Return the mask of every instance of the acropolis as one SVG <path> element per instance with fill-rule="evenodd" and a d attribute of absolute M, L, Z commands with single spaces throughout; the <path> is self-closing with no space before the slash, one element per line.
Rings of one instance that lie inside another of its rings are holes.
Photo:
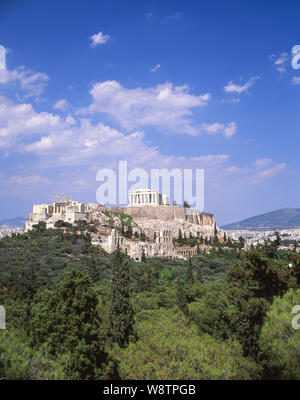
<path fill-rule="evenodd" d="M 85 203 L 81 201 L 75 201 L 67 196 L 56 197 L 51 204 L 45 204 L 33 205 L 33 210 L 25 224 L 25 231 L 31 230 L 40 222 L 44 222 L 47 228 L 55 229 L 57 221 L 73 224 L 80 220 L 86 220 L 87 222 L 98 221 L 97 231 L 90 234 L 92 244 L 102 247 L 105 251 L 112 253 L 116 249 L 118 244 L 123 252 L 126 252 L 133 260 L 140 260 L 143 252 L 146 257 L 174 257 L 185 258 L 195 252 L 197 248 L 183 249 L 176 249 L 173 244 L 173 238 L 178 238 L 179 230 L 187 237 L 198 237 L 202 235 L 209 238 L 214 234 L 215 222 L 213 214 L 208 213 L 177 205 L 170 205 L 169 196 L 161 193 L 157 190 L 145 189 L 139 189 L 129 192 L 129 205 L 124 207 L 119 206 L 109 207 L 95 203 Z M 131 219 L 133 237 L 129 238 L 120 231 L 128 228 L 123 226 L 120 214 Z M 148 241 L 137 239 L 142 233 L 147 236 Z"/>

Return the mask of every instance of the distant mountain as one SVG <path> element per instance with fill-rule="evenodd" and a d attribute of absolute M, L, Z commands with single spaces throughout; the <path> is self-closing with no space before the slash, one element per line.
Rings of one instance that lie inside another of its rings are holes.
<path fill-rule="evenodd" d="M 227 230 L 237 230 L 241 229 L 254 230 L 278 230 L 294 228 L 300 228 L 300 208 L 285 208 L 255 216 L 238 222 L 225 225 L 220 228 Z"/>
<path fill-rule="evenodd" d="M 4 225 L 11 227 L 23 227 L 25 223 L 26 219 L 23 217 L 14 217 L 16 218 L 6 219 L 0 220 L 0 227 Z"/>

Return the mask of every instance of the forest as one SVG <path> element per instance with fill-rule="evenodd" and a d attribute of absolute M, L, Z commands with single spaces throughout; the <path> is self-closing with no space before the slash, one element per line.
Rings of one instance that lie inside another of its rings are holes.
<path fill-rule="evenodd" d="M 300 255 L 296 252 L 279 250 L 280 236 L 275 240 L 245 251 L 237 244 L 228 249 L 216 242 L 209 253 L 200 252 L 189 259 L 143 258 L 141 262 L 134 262 L 119 250 L 111 255 L 91 244 L 89 227 L 66 225 L 47 230 L 40 222 L 31 232 L 0 239 L 0 304 L 6 309 L 6 329 L 0 330 L 0 379 L 44 380 L 61 379 L 89 380 L 94 379 L 190 379 L 209 380 L 300 379 L 300 330 L 291 323 L 298 318 L 292 312 L 294 305 L 300 305 Z"/>

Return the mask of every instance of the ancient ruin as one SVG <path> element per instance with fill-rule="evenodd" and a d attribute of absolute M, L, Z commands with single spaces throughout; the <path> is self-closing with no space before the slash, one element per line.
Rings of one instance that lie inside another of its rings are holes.
<path fill-rule="evenodd" d="M 116 250 L 117 245 L 134 260 L 140 260 L 143 254 L 147 257 L 172 257 L 186 258 L 196 252 L 196 247 L 176 248 L 173 243 L 173 238 L 178 238 L 179 232 L 186 237 L 205 237 L 209 238 L 214 235 L 215 221 L 213 214 L 203 212 L 186 207 L 169 204 L 169 196 L 162 194 L 155 190 L 145 189 L 140 189 L 129 192 L 129 205 L 125 207 L 108 207 L 99 204 L 76 201 L 67 196 L 56 197 L 51 204 L 33 205 L 33 210 L 25 224 L 25 231 L 29 231 L 40 222 L 44 222 L 47 228 L 55 228 L 57 220 L 73 224 L 80 220 L 85 220 L 89 223 L 97 223 L 95 231 L 91 233 L 92 244 L 102 247 L 106 251 L 110 253 Z M 207 245 L 200 246 L 201 251 L 209 250 Z M 128 237 L 129 224 L 133 234 Z"/>

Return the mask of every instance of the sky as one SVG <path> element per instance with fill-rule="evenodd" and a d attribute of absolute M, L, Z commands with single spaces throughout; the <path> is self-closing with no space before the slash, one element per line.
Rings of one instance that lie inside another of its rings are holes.
<path fill-rule="evenodd" d="M 205 211 L 214 213 L 218 226 L 284 207 L 299 207 L 300 113 L 300 74 L 292 48 L 300 44 L 300 2 L 295 0 L 234 1 L 166 0 L 155 1 L 43 0 L 0 0 L 0 44 L 5 48 L 6 69 L 0 69 L 0 215 L 0 219 L 25 216 L 32 210 L 32 204 L 50 203 L 54 195 L 64 194 L 78 200 L 96 202 L 96 193 L 100 183 L 96 181 L 97 171 L 104 168 L 116 169 L 120 160 L 128 161 L 128 168 L 159 169 L 204 169 L 205 183 Z"/>

